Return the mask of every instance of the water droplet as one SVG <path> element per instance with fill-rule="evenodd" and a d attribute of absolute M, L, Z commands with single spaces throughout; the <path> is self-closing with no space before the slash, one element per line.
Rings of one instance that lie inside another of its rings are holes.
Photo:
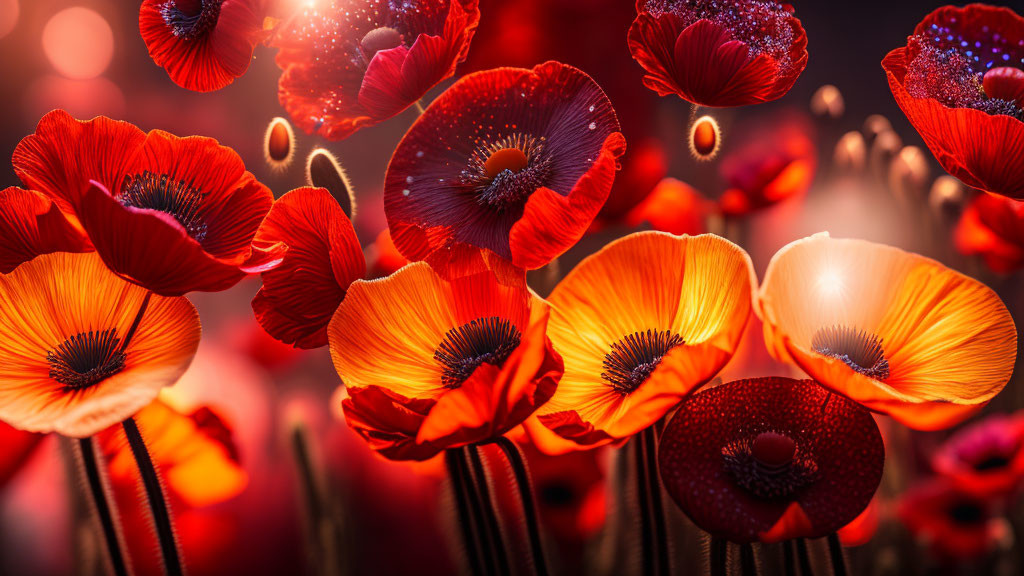
<path fill-rule="evenodd" d="M 595 130 L 597 126 L 595 122 L 591 122 L 588 127 L 591 130 Z"/>

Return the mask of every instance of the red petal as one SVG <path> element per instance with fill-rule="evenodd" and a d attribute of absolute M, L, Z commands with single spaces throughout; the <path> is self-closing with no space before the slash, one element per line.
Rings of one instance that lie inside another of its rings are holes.
<path fill-rule="evenodd" d="M 16 429 L 0 421 L 0 445 L 3 449 L 0 453 L 0 489 L 4 486 L 22 467 L 39 443 L 45 436 L 41 434 L 26 432 Z"/>
<path fill-rule="evenodd" d="M 0 274 L 8 274 L 21 264 L 39 255 L 55 252 L 87 252 L 92 250 L 92 246 L 82 232 L 69 222 L 53 201 L 39 193 L 11 187 L 0 191 Z"/>
<path fill-rule="evenodd" d="M 676 80 L 681 90 L 681 96 L 697 104 L 709 106 L 740 106 L 769 100 L 777 77 L 777 69 L 772 58 L 762 53 L 751 59 L 748 45 L 732 39 L 732 34 L 728 29 L 706 20 L 699 20 L 679 34 L 675 42 L 673 51 L 676 71 Z"/>
<path fill-rule="evenodd" d="M 348 389 L 349 397 L 343 401 L 344 414 L 348 425 L 360 435 L 370 446 L 384 457 L 395 460 L 426 460 L 436 455 L 441 450 L 431 445 L 416 444 L 415 437 L 424 419 L 436 402 L 432 400 L 420 399 L 409 399 L 383 388 L 371 386 L 364 388 L 356 388 Z"/>

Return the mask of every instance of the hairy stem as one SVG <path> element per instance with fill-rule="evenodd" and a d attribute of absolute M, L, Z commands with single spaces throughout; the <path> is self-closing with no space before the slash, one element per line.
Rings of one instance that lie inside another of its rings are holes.
<path fill-rule="evenodd" d="M 182 576 L 183 569 L 175 537 L 171 516 L 156 469 L 137 425 L 133 418 L 128 418 L 123 423 L 123 427 L 138 467 L 154 523 L 163 561 L 165 573 L 169 576 Z"/>

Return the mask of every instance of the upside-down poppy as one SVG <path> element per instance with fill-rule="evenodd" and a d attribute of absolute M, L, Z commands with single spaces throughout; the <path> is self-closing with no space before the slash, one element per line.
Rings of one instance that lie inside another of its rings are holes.
<path fill-rule="evenodd" d="M 564 368 L 547 335 L 549 310 L 547 304 L 520 285 L 504 286 L 489 271 L 445 281 L 425 263 L 412 263 L 386 279 L 353 282 L 328 328 L 332 359 L 349 395 L 343 404 L 346 421 L 380 454 L 394 460 L 425 460 L 446 449 L 495 439 L 523 421 L 552 396 Z"/>
<path fill-rule="evenodd" d="M 352 225 L 336 200 L 324 188 L 300 188 L 287 193 L 276 201 L 252 242 L 258 247 L 284 243 L 289 247 L 280 266 L 263 274 L 263 285 L 251 303 L 258 322 L 275 338 L 300 348 L 316 348 L 327 344 L 327 327 L 351 282 L 365 277 L 366 268 L 364 256 Z"/>
<path fill-rule="evenodd" d="M 774 357 L 794 363 L 827 388 L 844 395 L 874 411 L 890 415 L 912 428 L 928 430 L 946 428 L 978 411 L 1006 385 L 1012 372 L 1017 350 L 1015 324 L 1003 303 L 991 289 L 930 259 L 892 247 L 853 239 L 832 239 L 825 232 L 793 242 L 780 250 L 768 265 L 760 291 L 757 311 L 764 322 L 765 341 Z"/>
<path fill-rule="evenodd" d="M 881 435 L 870 413 L 853 402 L 833 394 L 812 381 L 773 377 L 736 381 L 698 393 L 681 405 L 662 435 L 658 449 L 661 475 L 666 490 L 695 524 L 712 535 L 733 542 L 775 542 L 797 538 L 818 538 L 832 534 L 858 516 L 868 506 L 881 480 L 885 455 Z"/>
<path fill-rule="evenodd" d="M 163 296 L 179 296 L 190 291 L 218 291 L 232 287 L 248 273 L 257 273 L 275 267 L 283 257 L 284 245 L 252 248 L 251 241 L 273 202 L 272 193 L 246 170 L 239 155 L 208 137 L 180 138 L 156 129 L 146 134 L 131 124 L 102 117 L 83 122 L 58 109 L 41 118 L 35 133 L 21 140 L 13 155 L 15 172 L 27 186 L 50 197 L 72 222 L 83 229 L 106 264 L 119 275 Z"/>
<path fill-rule="evenodd" d="M 715 235 L 677 236 L 660 232 L 639 232 L 616 241 L 586 259 L 562 280 L 547 299 L 553 309 L 548 333 L 566 363 L 566 371 L 553 398 L 538 411 L 537 420 L 529 422 L 528 431 L 541 449 L 550 452 L 564 450 L 550 432 L 582 446 L 602 444 L 629 437 L 655 423 L 682 399 L 715 376 L 734 354 L 748 319 L 756 280 L 750 258 L 741 248 Z"/>
<path fill-rule="evenodd" d="M 402 2 L 374 0 L 328 0 L 327 4 L 303 7 L 298 14 L 286 18 L 269 43 L 280 50 L 275 60 L 283 71 L 279 83 L 279 100 L 296 124 L 308 133 L 316 133 L 330 140 L 342 140 L 357 130 L 395 116 L 422 98 L 431 87 L 454 74 L 456 65 L 465 58 L 480 17 L 477 0 L 415 0 Z"/>
<path fill-rule="evenodd" d="M 467 75 L 436 99 L 403 137 L 390 162 L 385 181 L 385 209 L 395 246 L 410 260 L 436 258 L 439 263 L 449 258 L 453 245 L 481 247 L 521 268 L 539 268 L 568 249 L 584 234 L 608 196 L 625 143 L 611 104 L 598 85 L 585 72 L 557 62 L 547 62 L 532 69 L 502 68 Z"/>
<path fill-rule="evenodd" d="M 197 349 L 200 336 L 200 324 L 195 308 L 184 298 L 150 297 L 143 288 L 122 280 L 108 270 L 96 254 L 57 253 L 41 255 L 0 278 L 0 419 L 15 427 L 36 432 L 54 432 L 83 438 L 124 420 L 151 402 L 163 387 L 173 383 L 184 373 Z M 138 325 L 134 324 L 140 311 L 144 312 Z"/>
<path fill-rule="evenodd" d="M 674 94 L 694 104 L 715 107 L 739 106 L 772 101 L 787 93 L 807 65 L 806 34 L 791 5 L 759 0 L 637 0 L 637 16 L 630 29 L 628 37 L 630 51 L 647 73 L 644 84 L 662 96 Z"/>
<path fill-rule="evenodd" d="M 956 248 L 962 254 L 980 256 L 988 267 L 998 273 L 1010 273 L 1024 266 L 1024 202 L 990 194 L 980 194 L 969 202 L 955 228 L 953 237 Z"/>
<path fill-rule="evenodd" d="M 91 251 L 92 247 L 83 233 L 69 222 L 54 202 L 44 195 L 33 191 L 11 187 L 0 191 L 0 274 L 8 274 L 19 265 L 41 254 L 56 252 L 69 252 L 78 253 Z"/>
<path fill-rule="evenodd" d="M 927 480 L 913 486 L 904 493 L 897 507 L 897 515 L 912 534 L 925 544 L 933 555 L 946 560 L 973 560 L 992 552 L 1000 541 L 1010 536 L 1006 523 L 996 515 L 990 503 L 958 490 L 952 482 L 942 477 Z"/>
<path fill-rule="evenodd" d="M 891 51 L 882 62 L 892 92 L 897 102 L 943 168 L 969 186 L 1018 199 L 1024 199 L 1024 19 L 1009 8 L 971 4 L 964 7 L 947 6 L 936 9 L 917 25 L 906 46 Z"/>
<path fill-rule="evenodd" d="M 231 83 L 248 69 L 255 47 L 265 36 L 263 29 L 266 0 L 143 0 L 139 14 L 139 28 L 150 55 L 156 64 L 164 68 L 175 83 L 187 89 L 202 92 L 217 90 Z"/>
<path fill-rule="evenodd" d="M 935 471 L 951 480 L 957 488 L 978 498 L 996 503 L 1004 503 L 1017 494 L 1024 483 L 1024 414 L 996 414 L 959 431 L 945 442 L 933 456 L 932 461 Z"/>

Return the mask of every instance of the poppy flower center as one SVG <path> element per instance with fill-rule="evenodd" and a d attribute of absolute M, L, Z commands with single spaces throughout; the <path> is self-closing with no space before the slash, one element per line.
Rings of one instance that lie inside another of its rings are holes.
<path fill-rule="evenodd" d="M 223 0 L 167 0 L 160 8 L 161 15 L 175 37 L 184 40 L 193 40 L 203 36 L 216 25 Z"/>
<path fill-rule="evenodd" d="M 522 206 L 530 195 L 538 188 L 546 185 L 551 168 L 551 159 L 545 153 L 545 137 L 537 138 L 524 134 L 516 133 L 479 147 L 471 154 L 468 167 L 459 175 L 462 181 L 476 197 L 478 204 L 488 206 L 500 212 Z"/>
<path fill-rule="evenodd" d="M 637 332 L 626 336 L 612 345 L 610 352 L 606 354 L 602 365 L 605 371 L 600 375 L 610 387 L 623 394 L 630 394 L 648 379 L 667 353 L 685 342 L 681 336 L 670 331 L 647 330 L 646 332 Z"/>
<path fill-rule="evenodd" d="M 360 43 L 360 47 L 368 64 L 379 51 L 395 48 L 402 44 L 402 36 L 396 29 L 388 27 L 381 27 L 369 31 L 362 39 Z"/>
<path fill-rule="evenodd" d="M 816 479 L 819 468 L 810 455 L 800 450 L 797 442 L 785 434 L 773 431 L 766 431 L 755 435 L 745 436 L 722 447 L 722 454 L 724 465 L 737 484 L 757 497 L 770 500 L 789 498 Z"/>
<path fill-rule="evenodd" d="M 877 380 L 885 380 L 890 374 L 889 364 L 884 354 L 880 339 L 876 336 L 865 331 L 852 328 L 846 326 L 836 325 L 819 329 L 812 337 L 811 345 L 813 350 L 818 353 L 841 360 L 856 372 Z"/>
<path fill-rule="evenodd" d="M 168 175 L 158 175 L 145 170 L 142 174 L 125 177 L 121 194 L 116 198 L 123 206 L 154 210 L 171 215 L 185 230 L 188 235 L 200 243 L 206 238 L 207 226 L 202 216 L 203 194 L 184 180 L 173 181 Z"/>
<path fill-rule="evenodd" d="M 454 389 L 460 387 L 482 363 L 501 367 L 520 343 L 521 335 L 519 329 L 508 320 L 497 317 L 489 317 L 475 320 L 448 331 L 443 340 L 434 353 L 434 359 L 444 367 L 442 375 L 442 384 L 445 388 Z"/>
<path fill-rule="evenodd" d="M 986 515 L 983 509 L 975 503 L 971 502 L 962 501 L 956 502 L 947 508 L 947 513 L 949 517 L 955 524 L 967 526 L 971 526 L 981 524 L 985 519 Z"/>
<path fill-rule="evenodd" d="M 126 363 L 126 355 L 121 349 L 121 340 L 114 329 L 99 331 L 91 331 L 77 334 L 70 337 L 57 347 L 47 353 L 46 358 L 50 366 L 49 377 L 64 385 L 66 391 L 86 389 L 122 371 Z"/>

